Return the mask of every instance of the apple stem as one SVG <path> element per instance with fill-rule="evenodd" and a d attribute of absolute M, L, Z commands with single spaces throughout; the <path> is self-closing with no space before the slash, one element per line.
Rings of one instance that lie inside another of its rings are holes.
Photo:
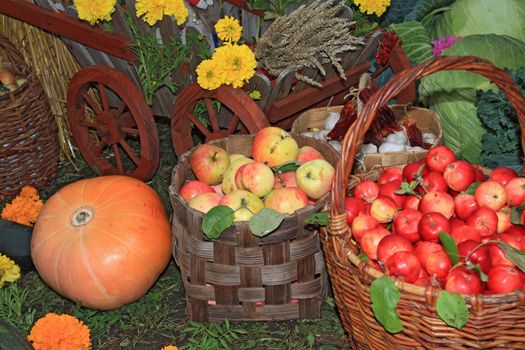
<path fill-rule="evenodd" d="M 497 243 L 500 241 L 496 240 L 488 240 L 488 241 L 480 243 L 480 244 L 473 248 L 465 258 L 466 261 L 470 262 L 470 256 L 478 249 L 485 245 L 492 243 Z"/>

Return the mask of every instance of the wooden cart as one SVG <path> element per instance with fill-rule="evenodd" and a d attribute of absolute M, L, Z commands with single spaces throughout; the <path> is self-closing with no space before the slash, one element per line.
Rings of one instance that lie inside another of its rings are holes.
<path fill-rule="evenodd" d="M 119 5 L 112 17 L 113 33 L 109 33 L 80 21 L 71 14 L 57 11 L 52 0 L 35 0 L 37 5 L 21 0 L 2 0 L 0 12 L 60 36 L 83 68 L 76 73 L 69 83 L 67 101 L 68 121 L 73 137 L 80 152 L 88 163 L 101 175 L 114 174 L 124 174 L 144 180 L 150 179 L 156 172 L 159 162 L 159 139 L 154 117 L 167 117 L 171 119 L 171 134 L 176 154 L 180 156 L 194 145 L 196 132 L 206 142 L 238 132 L 252 133 L 269 125 L 276 125 L 288 129 L 299 114 L 309 108 L 341 103 L 349 88 L 356 85 L 361 74 L 369 70 L 370 61 L 377 49 L 381 33 L 377 32 L 369 36 L 366 43 L 360 51 L 347 53 L 341 60 L 347 79 L 341 79 L 331 66 L 326 65 L 327 77 L 322 79 L 315 70 L 305 70 L 300 73 L 321 82 L 322 87 L 313 87 L 295 79 L 295 71 L 284 71 L 271 82 L 264 74 L 257 73 L 243 89 L 234 89 L 227 85 L 211 91 L 202 89 L 195 83 L 194 69 L 200 61 L 196 58 L 172 73 L 170 79 L 178 84 L 180 93 L 173 94 L 168 88 L 158 90 L 150 107 L 145 101 L 133 63 L 137 58 L 130 49 L 131 34 L 125 22 L 124 12 Z M 141 32 L 154 31 L 166 42 L 173 35 L 179 35 L 179 29 L 173 19 L 165 18 L 158 25 L 151 27 L 134 18 L 135 23 Z M 409 63 L 402 50 L 396 49 L 392 53 L 391 68 L 396 72 L 408 67 Z M 411 87 L 397 97 L 400 103 L 412 101 L 415 95 L 415 88 Z M 198 103 L 206 109 L 205 119 L 197 117 L 194 112 Z M 260 91 L 263 99 L 255 101 L 247 95 L 252 90 Z M 134 13 L 134 1 L 126 0 L 126 6 Z M 244 1 L 234 0 L 228 2 L 240 7 L 244 7 Z M 243 8 L 244 19 L 251 15 Z"/>

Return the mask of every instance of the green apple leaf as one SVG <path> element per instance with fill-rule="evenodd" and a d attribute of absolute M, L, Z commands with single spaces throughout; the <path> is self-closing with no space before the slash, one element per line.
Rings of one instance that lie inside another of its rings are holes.
<path fill-rule="evenodd" d="M 444 232 L 440 232 L 438 236 L 441 242 L 453 265 L 456 265 L 459 261 L 459 255 L 458 248 L 456 242 L 448 233 Z"/>
<path fill-rule="evenodd" d="M 468 311 L 467 306 L 465 301 L 459 294 L 446 291 L 442 291 L 439 295 L 436 302 L 436 310 L 439 317 L 448 325 L 457 329 L 461 329 L 468 321 Z"/>
<path fill-rule="evenodd" d="M 525 272 L 525 251 L 524 251 L 517 249 L 502 241 L 498 241 L 497 245 L 502 249 L 506 258 L 510 261 L 523 272 Z"/>
<path fill-rule="evenodd" d="M 281 173 L 296 171 L 303 163 L 302 162 L 290 161 L 278 166 L 272 168 L 274 171 L 275 172 L 280 174 Z"/>
<path fill-rule="evenodd" d="M 396 308 L 400 298 L 400 293 L 395 284 L 389 277 L 384 276 L 373 281 L 370 290 L 370 296 L 372 304 L 372 309 L 375 317 L 385 328 L 389 333 L 398 333 L 404 329 L 398 314 L 397 315 Z"/>
<path fill-rule="evenodd" d="M 477 188 L 481 183 L 481 182 L 477 181 L 479 182 L 474 182 L 470 185 L 466 191 L 466 193 L 470 195 L 474 195 Z"/>
<path fill-rule="evenodd" d="M 249 221 L 249 227 L 251 231 L 254 235 L 259 237 L 263 237 L 277 229 L 283 220 L 285 216 L 273 209 L 268 208 L 264 208 L 252 216 Z"/>
<path fill-rule="evenodd" d="M 310 214 L 305 220 L 305 224 L 314 225 L 327 226 L 329 223 L 329 213 L 327 212 L 322 212 L 318 213 Z"/>
<path fill-rule="evenodd" d="M 525 205 L 522 205 L 518 207 L 513 207 L 511 210 L 510 219 L 511 223 L 515 225 L 524 225 L 524 224 L 521 220 L 521 216 L 523 212 L 525 209 Z"/>
<path fill-rule="evenodd" d="M 202 229 L 204 233 L 208 238 L 213 239 L 218 239 L 225 230 L 230 227 L 233 223 L 233 218 L 234 212 L 229 206 L 220 205 L 213 208 L 204 215 L 202 223 Z"/>
<path fill-rule="evenodd" d="M 367 263 L 371 262 L 370 261 L 367 255 L 363 253 L 360 253 L 358 256 L 359 259 Z"/>
<path fill-rule="evenodd" d="M 478 264 L 477 264 L 472 267 L 472 270 L 477 271 L 479 275 L 482 282 L 486 282 L 488 281 L 488 277 L 482 270 L 480 265 Z"/>

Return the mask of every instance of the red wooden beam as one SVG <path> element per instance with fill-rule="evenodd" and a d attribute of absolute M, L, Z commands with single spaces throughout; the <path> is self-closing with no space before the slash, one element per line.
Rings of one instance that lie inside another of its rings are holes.
<path fill-rule="evenodd" d="M 264 14 L 264 11 L 260 10 L 250 10 L 246 3 L 246 0 L 224 0 L 227 2 L 241 9 L 246 10 L 256 15 L 260 16 Z"/>
<path fill-rule="evenodd" d="M 0 13 L 9 16 L 57 35 L 64 37 L 119 58 L 129 61 L 133 61 L 137 58 L 129 48 L 131 40 L 123 35 L 108 33 L 72 17 L 64 13 L 58 13 L 53 11 L 22 0 L 1 0 L 0 5 Z"/>

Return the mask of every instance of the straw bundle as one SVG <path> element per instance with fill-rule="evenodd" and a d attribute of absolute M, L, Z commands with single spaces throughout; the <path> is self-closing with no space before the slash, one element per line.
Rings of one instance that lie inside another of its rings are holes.
<path fill-rule="evenodd" d="M 39 78 L 48 97 L 58 128 L 58 140 L 61 150 L 62 158 L 66 157 L 73 165 L 74 150 L 67 120 L 66 99 L 68 84 L 72 76 L 81 68 L 59 37 L 48 33 L 38 28 L 0 14 L 0 32 L 7 37 L 20 51 L 31 69 Z"/>

